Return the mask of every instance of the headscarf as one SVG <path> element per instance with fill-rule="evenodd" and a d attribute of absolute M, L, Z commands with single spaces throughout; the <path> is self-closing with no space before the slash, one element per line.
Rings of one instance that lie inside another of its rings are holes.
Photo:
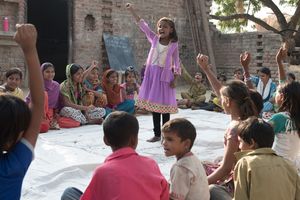
<path fill-rule="evenodd" d="M 82 88 L 82 83 L 78 83 L 77 87 L 78 97 L 78 99 L 76 95 L 75 96 L 76 92 L 74 86 L 73 79 L 72 81 L 71 68 L 74 66 L 79 66 L 80 68 L 82 67 L 78 65 L 73 63 L 66 66 L 66 75 L 67 79 L 63 82 L 62 82 L 60 86 L 60 90 L 61 94 L 68 98 L 71 102 L 77 105 L 81 105 L 82 104 L 82 100 L 84 93 L 83 86 Z"/>
<path fill-rule="evenodd" d="M 59 83 L 53 80 L 45 80 L 44 78 L 44 89 L 47 93 L 48 97 L 48 107 L 51 109 L 55 109 L 59 107 L 59 96 L 60 88 Z M 54 68 L 54 66 L 52 63 L 46 62 L 41 65 L 41 70 L 42 74 L 47 69 L 49 65 Z M 31 96 L 29 92 L 25 100 L 27 104 L 29 104 L 31 100 Z"/>
<path fill-rule="evenodd" d="M 110 70 L 106 70 L 103 75 L 102 82 L 103 91 L 106 93 L 107 97 L 108 104 L 113 105 L 119 105 L 117 104 L 121 103 L 121 88 L 119 84 L 116 84 L 112 86 L 109 85 L 109 81 L 108 74 L 116 73 L 116 71 L 109 69 Z"/>
<path fill-rule="evenodd" d="M 45 80 L 44 78 L 44 83 L 45 91 L 47 92 L 48 96 L 48 104 L 49 108 L 56 108 L 58 107 L 59 97 L 60 88 L 59 83 L 53 80 Z M 54 68 L 54 67 L 52 63 L 44 63 L 41 65 L 41 69 L 42 73 L 49 67 L 46 66 L 52 65 L 50 66 Z"/>

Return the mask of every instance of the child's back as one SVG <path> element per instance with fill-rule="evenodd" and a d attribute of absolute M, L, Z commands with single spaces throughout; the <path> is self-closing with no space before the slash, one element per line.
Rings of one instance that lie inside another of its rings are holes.
<path fill-rule="evenodd" d="M 235 170 L 235 176 L 240 180 L 236 186 L 235 195 L 234 193 L 235 199 L 250 199 L 256 200 L 261 199 L 265 200 L 269 199 L 276 200 L 289 200 L 300 199 L 300 179 L 298 175 L 294 166 L 287 160 L 281 157 L 276 155 L 274 151 L 270 148 L 260 148 L 248 153 L 242 158 L 238 161 Z"/>
<path fill-rule="evenodd" d="M 116 151 L 108 157 L 106 158 L 105 163 L 96 169 L 94 176 L 90 184 L 81 198 L 82 200 L 91 199 L 91 196 L 95 196 L 101 199 L 115 199 L 117 196 L 121 199 L 128 199 L 158 200 L 163 199 L 168 200 L 169 195 L 168 192 L 168 186 L 167 182 L 163 176 L 154 160 L 143 156 L 139 156 L 135 151 L 135 150 L 129 147 L 125 147 Z"/>
<path fill-rule="evenodd" d="M 162 175 L 157 164 L 152 159 L 140 156 L 135 152 L 138 142 L 138 135 L 139 125 L 137 120 L 134 116 L 124 112 L 115 111 L 107 116 L 103 124 L 104 137 L 103 138 L 105 144 L 111 147 L 113 153 L 107 157 L 104 163 L 96 169 L 91 181 L 83 194 L 75 188 L 68 188 L 64 193 L 61 199 L 64 200 L 89 200 L 93 199 L 110 200 L 114 199 L 127 200 L 135 199 L 142 200 L 169 200 L 169 194 L 168 183 Z"/>
<path fill-rule="evenodd" d="M 274 139 L 274 132 L 272 127 L 267 123 L 262 120 L 255 117 L 252 117 L 240 122 L 237 128 L 239 132 L 239 139 L 241 152 L 235 153 L 238 161 L 234 169 L 234 182 L 235 184 L 234 199 L 251 200 L 300 200 L 300 176 L 298 176 L 295 166 L 289 161 L 280 156 L 276 155 L 275 151 L 271 149 Z"/>
<path fill-rule="evenodd" d="M 37 53 L 36 46 L 37 33 L 35 27 L 31 24 L 16 25 L 17 31 L 13 39 L 21 46 L 23 51 L 27 65 L 28 73 L 29 86 L 32 96 L 32 110 L 30 111 L 28 106 L 20 98 L 8 95 L 4 95 L 0 97 L 0 177 L 0 199 L 16 200 L 20 199 L 21 190 L 23 179 L 32 160 L 33 156 L 33 149 L 35 146 L 43 113 L 44 99 L 42 76 L 39 70 L 40 65 Z"/>

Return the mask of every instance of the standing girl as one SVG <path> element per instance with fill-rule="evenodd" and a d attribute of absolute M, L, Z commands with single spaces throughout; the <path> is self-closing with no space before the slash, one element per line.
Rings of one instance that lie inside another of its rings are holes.
<path fill-rule="evenodd" d="M 125 93 L 122 89 L 122 88 L 118 83 L 118 76 L 117 72 L 111 69 L 108 70 L 103 73 L 102 84 L 104 94 L 106 94 L 107 98 L 107 107 L 114 110 L 123 111 L 133 114 L 134 112 L 134 100 L 130 99 L 125 99 Z"/>
<path fill-rule="evenodd" d="M 160 141 L 161 137 L 161 114 L 163 119 L 163 124 L 170 120 L 170 113 L 176 113 L 178 110 L 176 100 L 175 82 L 176 76 L 180 74 L 179 54 L 178 47 L 178 39 L 174 23 L 171 19 L 164 17 L 157 22 L 157 34 L 152 31 L 142 18 L 140 18 L 135 12 L 131 4 L 127 3 L 126 7 L 132 14 L 139 25 L 140 29 L 144 32 L 148 40 L 151 44 L 151 48 L 146 63 L 145 75 L 140 89 L 138 99 L 136 103 L 137 106 L 148 111 L 152 112 L 153 117 L 154 131 L 155 136 L 147 141 L 152 142 Z"/>
<path fill-rule="evenodd" d="M 85 93 L 83 86 L 83 69 L 80 65 L 76 64 L 69 64 L 66 68 L 66 75 L 67 79 L 61 83 L 60 88 L 60 92 L 62 96 L 64 106 L 60 112 L 60 115 L 73 119 L 81 124 L 85 124 L 89 123 L 94 124 L 102 124 L 102 119 L 105 115 L 105 108 L 94 107 L 93 105 L 89 106 L 84 106 L 82 103 L 82 99 Z"/>
<path fill-rule="evenodd" d="M 46 132 L 50 129 L 59 129 L 59 126 L 57 122 L 57 118 L 59 103 L 59 96 L 60 88 L 59 83 L 53 80 L 55 75 L 55 69 L 53 64 L 49 62 L 48 62 L 41 64 L 41 69 L 44 81 L 45 97 L 44 118 L 41 125 L 40 130 L 41 133 Z M 28 105 L 31 101 L 31 94 L 29 93 L 26 98 L 26 102 Z"/>

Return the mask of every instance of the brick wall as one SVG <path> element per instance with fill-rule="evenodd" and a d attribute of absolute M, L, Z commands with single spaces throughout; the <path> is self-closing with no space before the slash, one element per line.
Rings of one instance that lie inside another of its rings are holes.
<path fill-rule="evenodd" d="M 118 0 L 80 0 L 74 1 L 74 40 L 73 61 L 82 64 L 88 63 L 93 59 L 99 60 L 103 65 L 107 64 L 107 57 L 102 39 L 102 33 L 112 33 L 110 34 L 129 37 L 131 43 L 137 66 L 139 69 L 144 63 L 147 57 L 150 46 L 143 33 L 137 27 L 132 16 L 124 7 L 124 1 Z M 195 71 L 195 61 L 194 57 L 192 39 L 190 31 L 189 24 L 185 9 L 184 0 L 176 0 L 178 1 L 168 0 L 161 1 L 159 0 L 136 0 L 132 1 L 139 15 L 145 19 L 154 31 L 158 19 L 164 16 L 168 16 L 175 20 L 176 28 L 179 37 L 180 53 L 180 57 L 182 61 L 191 71 Z M 84 29 L 84 18 L 89 14 L 95 18 L 95 31 L 88 31 Z"/>
<path fill-rule="evenodd" d="M 24 74 L 26 74 L 26 72 L 24 68 L 24 58 L 21 50 L 14 41 L 13 38 L 14 33 L 15 29 L 15 25 L 19 20 L 19 1 L 17 0 L 7 0 L 3 1 L 0 1 L 0 25 L 1 23 L 0 30 L 0 56 L 0 84 L 2 84 L 4 79 L 4 75 L 7 70 L 11 67 L 20 67 Z M 3 32 L 3 25 L 2 27 L 3 19 L 4 17 L 8 17 L 9 23 L 9 32 Z"/>
<path fill-rule="evenodd" d="M 73 0 L 72 40 L 72 61 L 80 64 L 84 66 L 88 64 L 93 60 L 98 60 L 103 66 L 108 63 L 106 52 L 102 37 L 103 33 L 110 33 L 114 35 L 127 36 L 130 40 L 138 69 L 142 66 L 147 57 L 150 46 L 144 35 L 137 27 L 132 16 L 124 7 L 124 1 L 120 0 Z M 280 44 L 280 36 L 269 33 L 261 33 L 261 39 L 258 33 L 232 34 L 219 34 L 215 29 L 211 35 L 213 39 L 216 64 L 219 72 L 224 72 L 231 77 L 233 69 L 239 66 L 239 55 L 242 51 L 247 50 L 253 53 L 253 59 L 251 71 L 253 74 L 260 65 L 275 67 L 274 57 Z M 190 73 L 193 74 L 198 70 L 195 60 L 194 48 L 190 25 L 186 9 L 185 0 L 132 0 L 138 13 L 145 19 L 154 30 L 156 29 L 156 23 L 158 19 L 164 16 L 172 18 L 175 22 L 179 39 L 180 57 L 182 62 Z M 14 29 L 14 25 L 17 21 L 21 22 L 26 20 L 26 0 L 5 0 L 0 2 L 0 17 L 9 16 L 11 32 L 7 33 L 3 33 L 0 26 L 0 52 L 2 56 L 0 59 L 0 71 L 5 71 L 8 67 L 17 66 L 24 68 L 24 61 L 20 50 L 12 40 L 12 36 Z M 206 0 L 208 13 L 211 4 L 211 0 Z M 200 41 L 205 41 L 203 33 Z M 201 15 L 197 12 L 197 16 Z M 213 25 L 209 28 L 213 29 Z M 203 52 L 207 52 L 204 48 Z"/>
<path fill-rule="evenodd" d="M 251 53 L 252 59 L 250 65 L 250 73 L 255 74 L 257 70 L 263 66 L 271 68 L 272 77 L 277 78 L 277 67 L 275 59 L 276 54 L 278 50 L 281 45 L 281 38 L 279 35 L 268 32 L 261 33 L 253 32 L 252 33 L 234 34 L 220 34 L 214 37 L 214 49 L 217 68 L 218 73 L 225 73 L 228 79 L 232 79 L 234 69 L 240 67 L 239 56 L 242 52 L 247 51 Z"/>

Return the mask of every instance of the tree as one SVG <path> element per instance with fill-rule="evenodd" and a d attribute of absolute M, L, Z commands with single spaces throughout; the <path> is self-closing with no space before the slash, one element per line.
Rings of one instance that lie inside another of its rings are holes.
<path fill-rule="evenodd" d="M 298 25 L 300 24 L 300 0 L 280 0 L 280 5 L 288 5 L 295 6 L 295 11 L 288 22 L 283 13 L 275 3 L 271 0 L 216 0 L 214 1 L 218 6 L 218 11 L 214 15 L 210 15 L 211 19 L 215 19 L 220 21 L 219 25 L 220 25 L 222 29 L 229 29 L 234 30 L 240 32 L 245 25 L 246 27 L 248 20 L 249 20 L 259 25 L 268 30 L 281 35 L 283 40 L 284 41 L 289 43 L 291 48 L 293 47 L 297 31 L 299 31 L 300 31 L 300 27 L 296 31 Z M 279 25 L 279 29 L 276 28 L 270 25 L 261 19 L 254 15 L 264 7 L 267 7 L 271 9 L 276 17 L 277 21 Z"/>

